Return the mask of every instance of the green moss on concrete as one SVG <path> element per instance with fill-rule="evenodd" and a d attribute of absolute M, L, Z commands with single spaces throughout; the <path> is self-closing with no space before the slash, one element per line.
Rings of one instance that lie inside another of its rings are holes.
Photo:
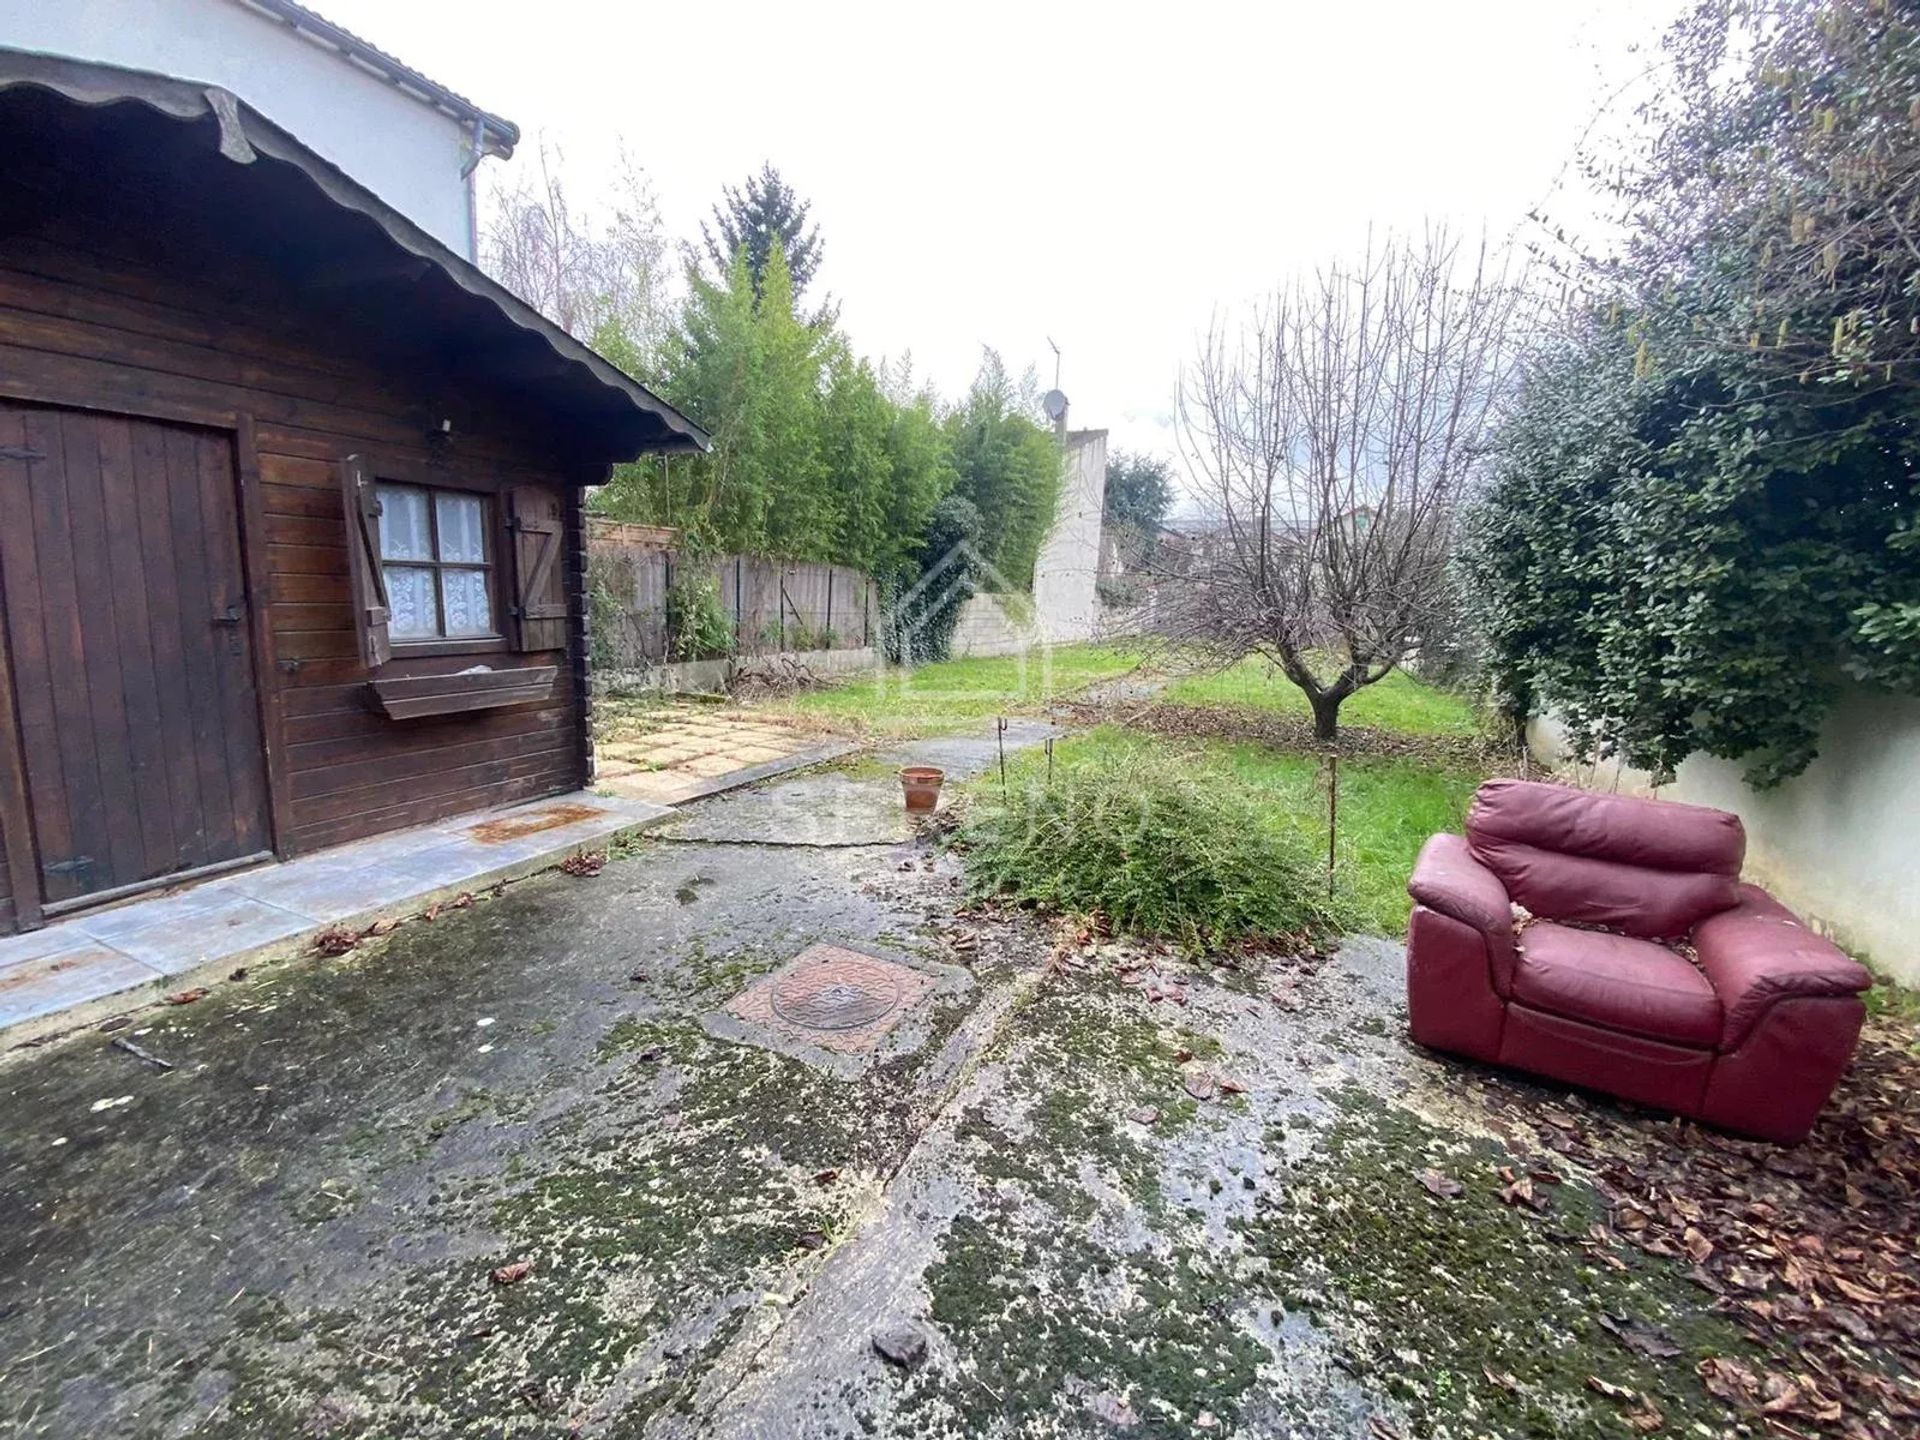
<path fill-rule="evenodd" d="M 941 1377 L 915 1397 L 917 1407 L 950 1413 L 962 1435 L 988 1434 L 1001 1424 L 1023 1433 L 1044 1433 L 1049 1416 L 1058 1417 L 1067 1433 L 1102 1433 L 1087 1407 L 1099 1394 L 1124 1399 L 1141 1419 L 1127 1434 L 1144 1437 L 1190 1437 L 1201 1413 L 1211 1413 L 1230 1433 L 1269 1353 L 1233 1317 L 1235 1281 L 1222 1261 L 1194 1243 L 1159 1243 L 1132 1249 L 1096 1240 L 1084 1229 L 1047 1223 L 1051 1210 L 1028 1214 L 1011 1202 L 956 1218 L 946 1235 L 943 1259 L 927 1272 L 933 1319 L 957 1347 L 965 1372 Z"/>
<path fill-rule="evenodd" d="M 1019 1012 L 988 1059 L 1009 1069 L 1009 1083 L 995 1095 L 1026 1099 L 1011 1113 L 998 1112 L 1005 1099 L 976 1103 L 959 1118 L 957 1133 L 981 1198 L 946 1230 L 942 1257 L 926 1274 L 932 1318 L 953 1348 L 958 1369 L 917 1377 L 904 1402 L 913 1422 L 958 1434 L 1105 1432 L 1088 1407 L 1102 1394 L 1128 1403 L 1140 1418 L 1134 1436 L 1188 1436 L 1203 1412 L 1230 1429 L 1270 1353 L 1234 1316 L 1240 1302 L 1233 1257 L 1207 1246 L 1199 1216 L 1164 1203 L 1162 1139 L 1195 1121 L 1197 1107 L 1181 1088 L 1180 1053 L 1218 1057 L 1217 1041 L 1147 1019 L 1135 998 L 1110 986 L 1073 984 L 1043 991 Z M 1127 1118 L 1136 1107 L 1160 1112 L 1151 1128 Z"/>
<path fill-rule="evenodd" d="M 1551 1210 L 1538 1216 L 1500 1202 L 1501 1164 L 1525 1174 L 1530 1164 L 1495 1142 L 1454 1135 L 1353 1086 L 1332 1094 L 1335 1116 L 1317 1148 L 1298 1162 L 1242 1229 L 1248 1246 L 1267 1261 L 1270 1291 L 1288 1308 L 1304 1309 L 1338 1339 L 1343 1368 L 1403 1406 L 1416 1434 L 1533 1435 L 1595 1440 L 1631 1434 L 1622 1416 L 1632 1406 L 1600 1397 L 1587 1384 L 1589 1376 L 1648 1395 L 1666 1417 L 1665 1433 L 1682 1434 L 1698 1423 L 1718 1435 L 1732 1418 L 1701 1386 L 1694 1369 L 1704 1357 L 1732 1355 L 1754 1364 L 1752 1346 L 1730 1321 L 1712 1315 L 1680 1269 L 1622 1246 L 1613 1251 L 1628 1267 L 1613 1270 L 1581 1246 L 1606 1212 L 1602 1198 L 1582 1184 L 1538 1185 Z M 1681 1353 L 1658 1360 L 1628 1349 L 1600 1328 L 1601 1314 L 1633 1318 L 1662 1332 Z M 1429 1167 L 1467 1187 L 1456 1201 L 1434 1197 L 1419 1181 Z M 1487 1377 L 1489 1370 L 1518 1382 L 1512 1393 Z"/>

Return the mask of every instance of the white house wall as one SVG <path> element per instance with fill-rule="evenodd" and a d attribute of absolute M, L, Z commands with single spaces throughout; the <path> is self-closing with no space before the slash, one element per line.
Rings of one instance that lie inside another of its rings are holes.
<path fill-rule="evenodd" d="M 357 180 L 460 255 L 471 257 L 468 184 L 461 177 L 470 138 L 460 123 L 287 28 L 230 0 L 0 0 L 0 46 L 162 73 L 226 88 Z"/>
<path fill-rule="evenodd" d="M 1920 799 L 1920 700 L 1859 690 L 1847 694 L 1832 712 L 1821 735 L 1818 758 L 1802 774 L 1771 790 L 1754 790 L 1741 779 L 1742 765 L 1700 754 L 1683 761 L 1674 783 L 1659 790 L 1661 798 L 1730 810 L 1741 817 L 1748 836 L 1747 875 L 1850 949 L 1909 984 L 1920 983 Z M 1649 777 L 1638 771 L 1608 768 L 1576 776 L 1592 787 L 1647 794 Z M 1565 758 L 1558 728 L 1551 719 L 1538 719 L 1530 728 L 1531 749 L 1549 764 Z"/>

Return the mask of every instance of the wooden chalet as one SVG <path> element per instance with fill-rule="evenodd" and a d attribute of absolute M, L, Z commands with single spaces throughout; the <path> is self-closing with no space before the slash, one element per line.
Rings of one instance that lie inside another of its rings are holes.
<path fill-rule="evenodd" d="M 704 449 L 699 428 L 230 94 L 180 80 L 3 50 L 0 57 L 0 561 L 0 930 L 30 929 L 56 916 L 158 887 L 471 811 L 581 787 L 591 765 L 584 597 L 583 488 L 640 453 Z"/>

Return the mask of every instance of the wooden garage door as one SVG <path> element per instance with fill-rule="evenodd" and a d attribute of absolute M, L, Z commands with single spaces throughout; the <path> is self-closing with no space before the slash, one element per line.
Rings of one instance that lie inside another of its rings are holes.
<path fill-rule="evenodd" d="M 0 577 L 29 803 L 46 906 L 55 910 L 168 877 L 257 855 L 269 848 L 265 770 L 242 570 L 235 470 L 230 438 L 221 433 L 130 418 L 0 403 Z"/>

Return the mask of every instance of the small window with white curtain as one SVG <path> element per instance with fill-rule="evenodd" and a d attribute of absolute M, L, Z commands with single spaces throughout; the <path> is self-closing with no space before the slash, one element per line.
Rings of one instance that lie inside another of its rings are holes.
<path fill-rule="evenodd" d="M 378 488 L 381 510 L 381 560 L 389 607 L 391 639 L 399 643 L 436 640 L 486 638 L 496 634 L 493 601 L 490 501 L 483 495 L 459 490 L 381 483 Z"/>

